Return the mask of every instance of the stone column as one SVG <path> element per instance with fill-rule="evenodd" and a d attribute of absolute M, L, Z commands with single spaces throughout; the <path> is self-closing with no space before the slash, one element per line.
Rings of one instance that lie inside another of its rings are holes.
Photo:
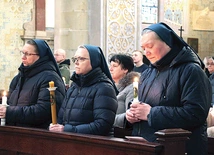
<path fill-rule="evenodd" d="M 103 21 L 105 16 L 102 5 L 103 4 L 102 0 L 93 0 L 88 4 L 89 10 L 88 14 L 89 20 L 88 19 L 89 25 L 89 43 L 93 45 L 101 46 L 101 47 L 103 46 L 103 42 L 104 36 L 102 32 L 104 30 Z"/>
<path fill-rule="evenodd" d="M 31 9 L 32 16 L 31 21 L 23 24 L 24 31 L 24 35 L 23 35 L 20 37 L 24 40 L 24 44 L 27 40 L 36 38 L 40 39 L 44 39 L 49 45 L 52 50 L 54 48 L 53 39 L 53 35 L 54 35 L 53 31 L 46 31 L 45 18 L 45 0 L 34 0 L 34 3 L 32 11 Z"/>
<path fill-rule="evenodd" d="M 74 0 L 70 1 L 66 0 L 55 0 L 55 22 L 54 41 L 55 49 L 61 48 L 65 50 L 67 53 L 67 57 L 70 58 L 73 56 L 78 46 L 83 44 L 87 44 L 89 43 L 88 38 L 89 38 L 88 33 L 88 0 Z"/>

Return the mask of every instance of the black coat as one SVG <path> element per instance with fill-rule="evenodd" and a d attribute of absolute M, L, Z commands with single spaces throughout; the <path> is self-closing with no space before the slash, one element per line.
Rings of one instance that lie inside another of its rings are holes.
<path fill-rule="evenodd" d="M 117 101 L 115 90 L 111 82 L 101 70 L 99 67 L 98 67 L 87 74 L 83 76 L 78 75 L 74 73 L 71 78 L 72 82 L 73 81 L 71 86 L 68 90 L 64 101 L 60 109 L 58 117 L 58 123 L 65 125 L 64 131 L 71 132 L 88 134 L 101 135 L 107 135 L 110 131 L 114 122 L 116 111 L 118 106 Z"/>
<path fill-rule="evenodd" d="M 50 98 L 50 94 L 48 89 L 50 81 L 54 81 L 56 89 L 55 93 L 56 97 L 57 111 L 58 111 L 64 98 L 65 92 L 65 86 L 61 78 L 58 74 L 55 66 L 52 61 L 49 60 L 47 56 L 41 58 L 30 67 L 25 67 L 21 66 L 19 69 L 20 71 L 18 75 L 14 77 L 10 85 L 8 100 L 8 104 L 11 105 L 7 107 L 6 116 L 6 123 L 9 125 L 22 126 L 27 127 L 46 128 L 50 125 L 51 121 L 51 113 Z"/>
<path fill-rule="evenodd" d="M 139 97 L 140 101 L 148 104 L 152 107 L 149 115 L 148 116 L 148 121 L 143 121 L 134 124 L 133 135 L 137 135 L 143 137 L 149 141 L 155 141 L 156 139 L 154 133 L 158 130 L 170 128 L 182 128 L 188 130 L 192 132 L 190 139 L 187 144 L 188 145 L 187 150 L 188 154 L 198 154 L 202 155 L 206 150 L 206 143 L 207 139 L 206 128 L 206 120 L 210 106 L 211 100 L 211 86 L 209 81 L 203 70 L 200 66 L 200 62 L 196 55 L 189 49 L 187 49 L 185 48 L 179 52 L 171 51 L 165 56 L 156 64 L 149 67 L 142 75 L 140 80 L 139 93 Z"/>
<path fill-rule="evenodd" d="M 214 74 L 211 74 L 209 77 L 212 87 L 212 101 L 210 105 L 210 106 L 214 106 Z"/>

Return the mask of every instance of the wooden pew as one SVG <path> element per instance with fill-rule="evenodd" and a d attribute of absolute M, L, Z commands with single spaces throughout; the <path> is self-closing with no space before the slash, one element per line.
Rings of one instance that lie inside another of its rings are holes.
<path fill-rule="evenodd" d="M 214 138 L 210 137 L 208 137 L 208 155 L 214 155 Z"/>
<path fill-rule="evenodd" d="M 158 143 L 134 141 L 127 140 L 127 139 L 111 137 L 100 136 L 88 135 L 69 133 L 57 133 L 44 130 L 28 128 L 5 126 L 0 126 L 0 154 L 13 155 L 72 155 L 115 155 L 167 155 L 185 155 L 185 143 L 188 138 L 187 138 L 190 134 L 190 132 L 180 129 L 174 129 L 162 130 L 155 133 L 158 137 Z"/>

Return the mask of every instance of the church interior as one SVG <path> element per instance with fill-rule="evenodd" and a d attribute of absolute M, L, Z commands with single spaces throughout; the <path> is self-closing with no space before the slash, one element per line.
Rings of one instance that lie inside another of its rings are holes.
<path fill-rule="evenodd" d="M 44 39 L 53 50 L 59 48 L 66 50 L 68 58 L 71 58 L 79 45 L 84 44 L 90 44 L 100 46 L 103 50 L 107 59 L 110 54 L 115 53 L 130 53 L 136 49 L 141 50 L 139 45 L 141 30 L 153 23 L 162 22 L 167 24 L 185 41 L 194 48 L 202 60 L 207 56 L 214 56 L 214 40 L 213 36 L 214 32 L 214 19 L 212 18 L 214 13 L 214 2 L 211 0 L 156 0 L 119 0 L 115 1 L 109 0 L 95 0 L 91 1 L 85 0 L 73 0 L 69 1 L 65 0 L 5 0 L 0 2 L 0 54 L 1 63 L 0 68 L 0 89 L 7 90 L 12 79 L 17 74 L 21 61 L 20 50 L 27 40 L 34 38 Z"/>

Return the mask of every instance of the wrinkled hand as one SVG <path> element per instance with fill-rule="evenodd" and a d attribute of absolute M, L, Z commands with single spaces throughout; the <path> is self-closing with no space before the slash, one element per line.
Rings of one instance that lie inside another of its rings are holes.
<path fill-rule="evenodd" d="M 49 131 L 58 132 L 63 132 L 64 130 L 64 126 L 60 124 L 53 124 L 51 123 L 49 127 Z"/>
<path fill-rule="evenodd" d="M 0 118 L 5 118 L 6 112 L 6 108 L 7 110 L 6 106 L 2 105 L 0 105 Z"/>
<path fill-rule="evenodd" d="M 141 121 L 136 117 L 135 116 L 130 110 L 129 108 L 126 112 L 126 119 L 129 121 L 127 122 L 133 123 Z"/>
<path fill-rule="evenodd" d="M 140 120 L 144 120 L 147 121 L 148 119 L 147 120 L 147 115 L 150 113 L 151 107 L 150 105 L 145 103 L 140 103 L 142 104 L 131 104 L 130 107 L 130 113 L 132 113 L 134 117 Z"/>

